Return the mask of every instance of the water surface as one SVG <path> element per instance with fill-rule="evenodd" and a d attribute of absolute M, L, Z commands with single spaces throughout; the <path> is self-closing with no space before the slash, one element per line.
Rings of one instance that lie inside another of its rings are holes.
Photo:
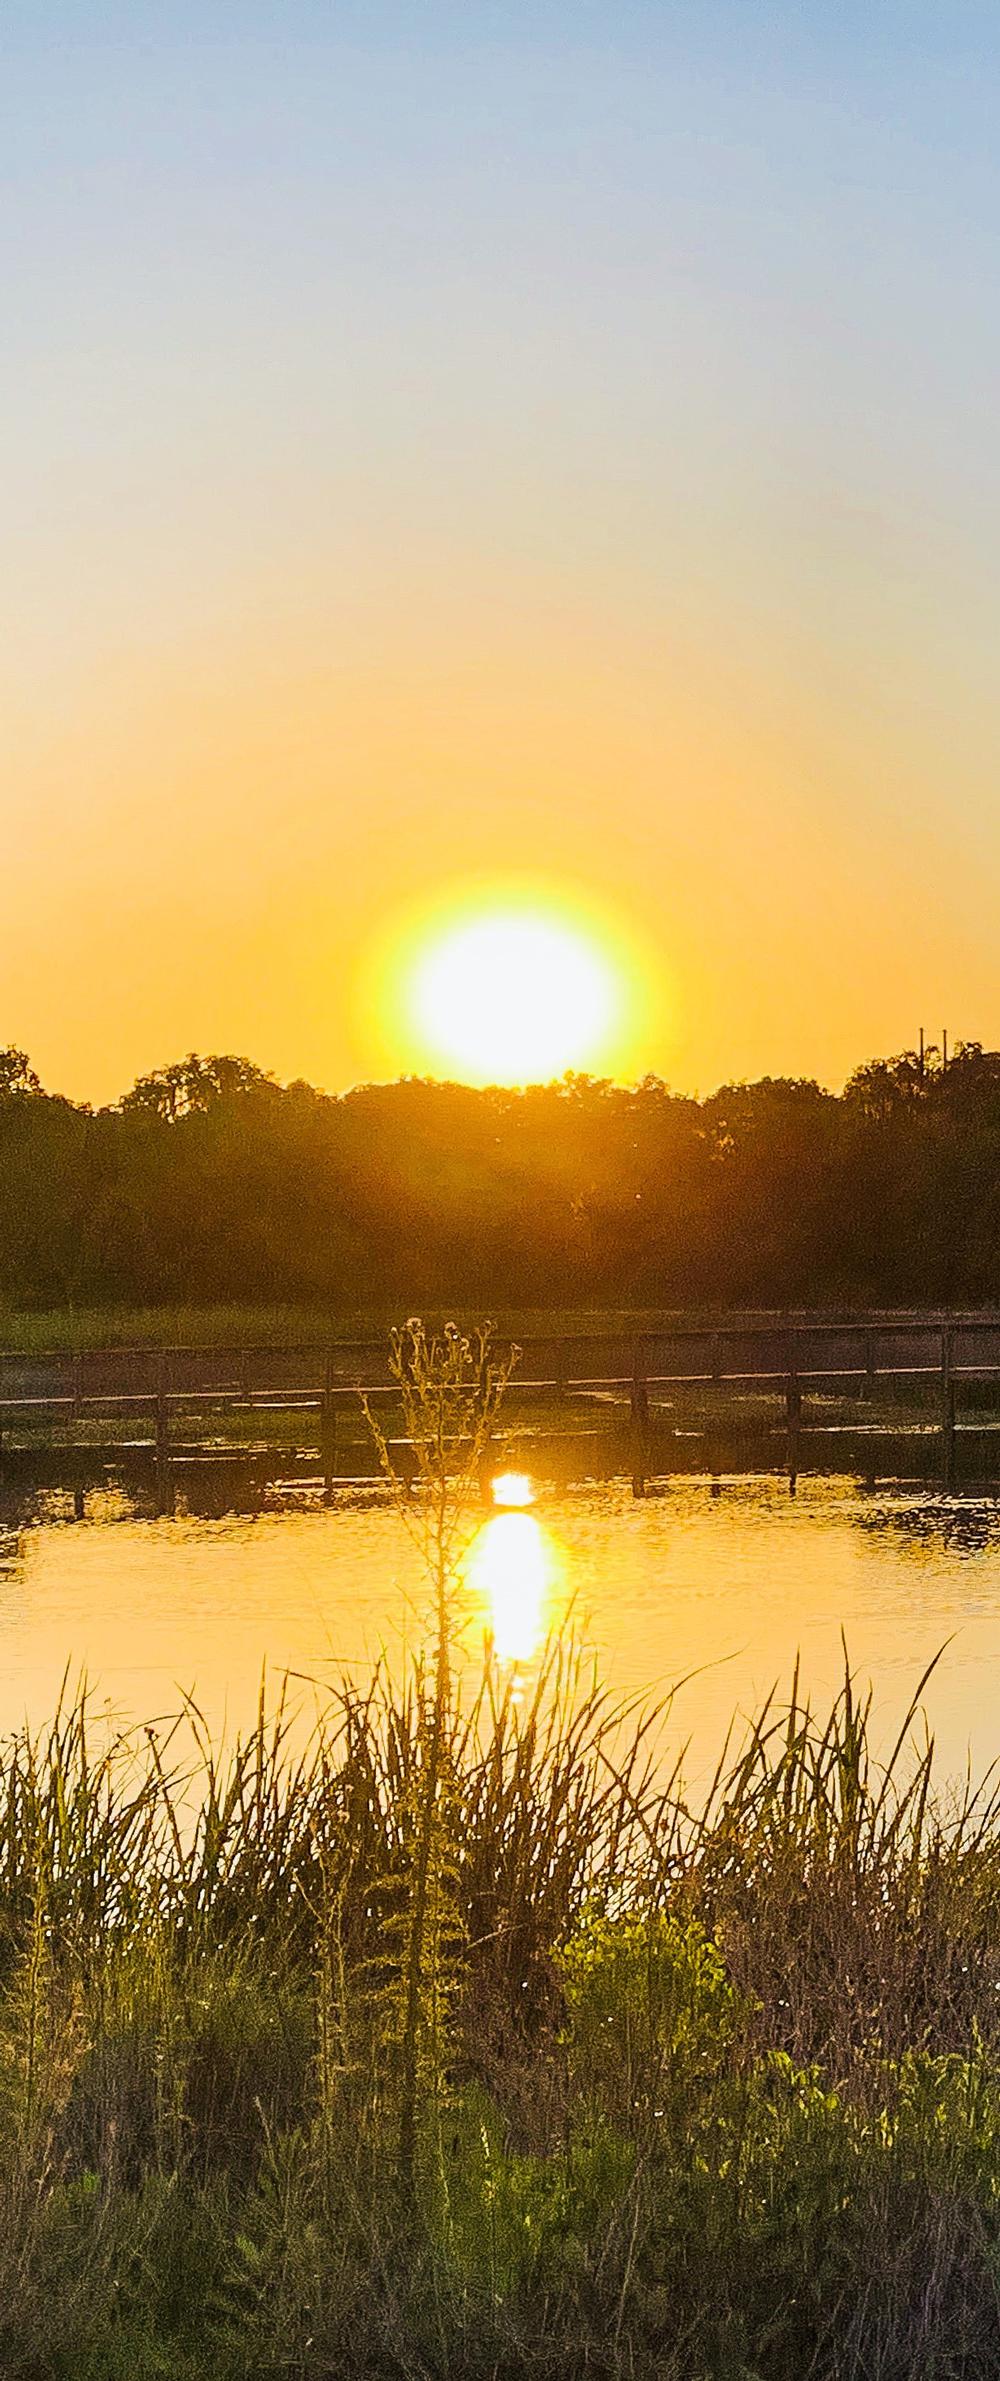
<path fill-rule="evenodd" d="M 889 1489 L 868 1493 L 847 1481 L 802 1481 L 796 1499 L 775 1479 L 740 1479 L 727 1484 L 691 1479 L 638 1503 L 621 1485 L 586 1488 L 486 1520 L 470 1550 L 463 1601 L 470 1660 L 490 1637 L 498 1658 L 530 1675 L 546 1632 L 574 1632 L 613 1690 L 660 1698 L 682 1677 L 668 1731 L 672 1746 L 689 1740 L 688 1774 L 706 1774 L 734 1711 L 749 1713 L 775 1684 L 786 1689 L 797 1653 L 806 1685 L 819 1701 L 832 1693 L 842 1669 L 841 1631 L 861 1680 L 873 1681 L 882 1737 L 888 1739 L 926 1662 L 947 1648 L 924 1698 L 946 1771 L 985 1767 L 1000 1751 L 1000 1500 Z M 346 1501 L 331 1510 L 280 1510 L 249 1517 L 139 1519 L 120 1496 L 91 1497 L 83 1521 L 56 1495 L 29 1525 L 0 1532 L 0 1729 L 50 1716 L 64 1672 L 87 1671 L 96 1700 L 125 1722 L 176 1711 L 182 1693 L 193 1692 L 214 1729 L 244 1725 L 256 1707 L 262 1673 L 294 1673 L 302 1699 L 346 1667 L 362 1677 L 380 1655 L 397 1669 L 425 1636 L 420 1554 L 396 1512 L 375 1498 Z"/>

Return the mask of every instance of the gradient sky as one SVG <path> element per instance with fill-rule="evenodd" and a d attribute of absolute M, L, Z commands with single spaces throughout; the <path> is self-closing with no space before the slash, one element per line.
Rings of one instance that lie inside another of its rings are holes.
<path fill-rule="evenodd" d="M 627 1062 L 703 1092 L 728 1075 L 806 1071 L 836 1084 L 860 1058 L 914 1041 L 919 1024 L 1000 1043 L 1000 305 L 1000 31 L 992 4 L 518 3 L 159 0 L 157 6 L 6 0 L 0 23 L 2 921 L 0 1039 L 26 1045 L 49 1087 L 100 1100 L 189 1048 L 237 1050 L 333 1088 L 413 1062 L 374 1013 L 371 954 L 415 908 L 498 874 L 601 901 L 665 981 Z"/>

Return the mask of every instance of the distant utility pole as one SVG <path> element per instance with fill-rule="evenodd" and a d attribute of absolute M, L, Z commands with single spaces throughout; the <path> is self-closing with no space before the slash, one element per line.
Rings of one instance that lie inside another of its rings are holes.
<path fill-rule="evenodd" d="M 925 1038 L 924 1029 L 921 1025 L 919 1029 L 919 1076 L 922 1083 L 924 1078 L 925 1068 Z"/>
<path fill-rule="evenodd" d="M 947 1072 L 948 1062 L 948 1041 L 947 1028 L 942 1028 L 942 1070 Z"/>

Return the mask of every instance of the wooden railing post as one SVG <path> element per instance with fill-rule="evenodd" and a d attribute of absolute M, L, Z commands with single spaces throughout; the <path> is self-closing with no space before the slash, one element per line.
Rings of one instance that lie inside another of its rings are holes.
<path fill-rule="evenodd" d="M 645 1349 L 641 1338 L 634 1341 L 631 1398 L 632 1477 L 633 1495 L 639 1499 L 645 1496 L 649 1459 L 649 1407 Z"/>
<path fill-rule="evenodd" d="M 877 1372 L 875 1354 L 875 1334 L 870 1328 L 865 1331 L 865 1373 L 863 1387 L 863 1394 L 870 1403 L 875 1400 L 877 1381 Z"/>
<path fill-rule="evenodd" d="M 163 1350 L 158 1358 L 155 1421 L 156 1497 L 158 1514 L 164 1515 L 172 1511 L 173 1507 L 169 1420 L 169 1370 L 167 1354 Z"/>
<path fill-rule="evenodd" d="M 337 1410 L 333 1392 L 333 1352 L 328 1350 L 325 1362 L 324 1386 L 320 1409 L 321 1456 L 323 1472 L 323 1487 L 324 1501 L 329 1504 L 332 1500 L 337 1461 Z"/>
<path fill-rule="evenodd" d="M 943 1324 L 941 1331 L 941 1404 L 942 1466 L 945 1483 L 951 1486 L 955 1473 L 955 1437 L 956 1415 L 955 1388 L 952 1367 L 952 1332 L 950 1324 Z"/>
<path fill-rule="evenodd" d="M 793 1328 L 788 1334 L 788 1361 L 786 1383 L 787 1465 L 790 1488 L 794 1491 L 799 1470 L 802 1397 L 798 1365 L 798 1335 Z"/>

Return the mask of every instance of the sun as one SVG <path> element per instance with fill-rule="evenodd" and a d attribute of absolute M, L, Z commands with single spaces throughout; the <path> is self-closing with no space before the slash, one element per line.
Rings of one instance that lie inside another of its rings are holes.
<path fill-rule="evenodd" d="M 519 1087 L 553 1081 L 571 1072 L 630 1080 L 654 1064 L 673 1020 L 660 949 L 649 941 L 636 915 L 625 916 L 586 883 L 507 874 L 442 884 L 405 908 L 388 907 L 363 954 L 356 981 L 358 1035 L 390 1070 L 477 1085 Z"/>
<path fill-rule="evenodd" d="M 588 928 L 540 907 L 504 904 L 484 907 L 433 931 L 417 945 L 406 969 L 403 994 L 409 1033 L 436 1069 L 445 1066 L 470 1082 L 525 1083 L 591 1069 L 612 1055 L 619 1044 L 627 989 L 621 968 Z"/>

